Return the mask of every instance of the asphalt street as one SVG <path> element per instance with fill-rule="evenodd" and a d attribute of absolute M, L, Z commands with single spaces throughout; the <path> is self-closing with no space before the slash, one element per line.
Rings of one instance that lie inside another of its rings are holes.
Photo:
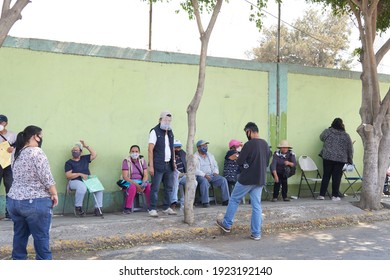
<path fill-rule="evenodd" d="M 232 260 L 236 259 L 245 260 L 257 259 L 262 260 L 379 260 L 390 260 L 390 223 L 386 221 L 372 223 L 363 223 L 353 226 L 306 231 L 284 232 L 265 236 L 259 241 L 255 241 L 243 236 L 233 236 L 226 234 L 193 242 L 171 243 L 162 243 L 143 246 L 137 246 L 130 249 L 107 251 L 89 252 L 83 255 L 78 252 L 73 256 L 71 252 L 66 254 L 57 253 L 53 256 L 57 259 L 106 260 L 144 260 L 148 259 L 159 260 Z"/>

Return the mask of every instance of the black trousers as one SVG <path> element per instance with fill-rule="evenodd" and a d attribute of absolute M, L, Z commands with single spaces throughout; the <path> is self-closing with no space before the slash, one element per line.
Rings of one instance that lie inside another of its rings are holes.
<path fill-rule="evenodd" d="M 287 198 L 288 186 L 287 178 L 282 175 L 284 174 L 280 174 L 278 173 L 279 182 L 277 184 L 275 181 L 274 185 L 273 198 L 278 198 L 279 194 L 280 186 L 282 186 L 282 195 L 283 199 Z"/>
<path fill-rule="evenodd" d="M 7 195 L 12 185 L 13 179 L 11 166 L 9 166 L 4 169 L 0 166 L 0 186 L 3 179 L 4 179 L 3 183 L 4 183 L 6 193 Z M 5 212 L 7 218 L 8 216 L 8 212 L 6 207 Z"/>
<path fill-rule="evenodd" d="M 332 197 L 339 197 L 339 191 L 343 170 L 344 163 L 323 159 L 323 176 L 321 184 L 320 195 L 321 196 L 325 196 L 329 183 L 331 177 L 332 179 Z"/>

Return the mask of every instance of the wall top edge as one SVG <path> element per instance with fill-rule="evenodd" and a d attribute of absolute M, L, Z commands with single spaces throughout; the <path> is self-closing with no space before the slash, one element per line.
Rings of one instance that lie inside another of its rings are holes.
<path fill-rule="evenodd" d="M 199 55 L 180 53 L 141 49 L 125 48 L 110 46 L 86 44 L 85 43 L 65 42 L 44 39 L 26 38 L 7 36 L 7 37 L 2 47 L 25 49 L 36 51 L 48 52 L 73 55 L 88 56 L 106 58 L 119 59 L 138 60 L 151 62 L 199 65 Z M 208 56 L 207 61 L 207 65 L 216 67 L 231 68 L 270 72 L 275 72 L 277 68 L 277 63 L 262 63 L 256 61 L 217 57 Z M 360 79 L 361 72 L 333 69 L 312 67 L 288 64 L 280 64 L 281 68 L 289 73 L 326 76 L 354 79 Z M 381 82 L 390 82 L 390 75 L 383 74 L 379 74 L 379 78 Z"/>

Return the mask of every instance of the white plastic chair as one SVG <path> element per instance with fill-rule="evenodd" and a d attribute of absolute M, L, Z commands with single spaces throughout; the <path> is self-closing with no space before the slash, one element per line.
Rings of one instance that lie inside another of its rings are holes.
<path fill-rule="evenodd" d="M 303 180 L 304 179 L 313 197 L 314 198 L 315 198 L 314 194 L 316 191 L 316 187 L 317 183 L 321 183 L 322 179 L 322 178 L 317 167 L 315 163 L 309 156 L 304 155 L 300 156 L 298 161 L 301 169 L 301 177 L 299 187 L 298 196 L 297 196 L 299 199 Z"/>

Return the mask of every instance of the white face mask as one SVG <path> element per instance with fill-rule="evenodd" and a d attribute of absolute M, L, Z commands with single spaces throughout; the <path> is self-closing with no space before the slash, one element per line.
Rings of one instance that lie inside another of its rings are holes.
<path fill-rule="evenodd" d="M 3 131 L 4 130 L 4 126 L 2 125 L 0 125 L 0 131 Z"/>
<path fill-rule="evenodd" d="M 242 148 L 241 146 L 237 147 L 236 150 L 237 152 L 241 152 Z"/>
<path fill-rule="evenodd" d="M 133 159 L 137 159 L 139 157 L 139 153 L 130 153 L 130 157 Z"/>

